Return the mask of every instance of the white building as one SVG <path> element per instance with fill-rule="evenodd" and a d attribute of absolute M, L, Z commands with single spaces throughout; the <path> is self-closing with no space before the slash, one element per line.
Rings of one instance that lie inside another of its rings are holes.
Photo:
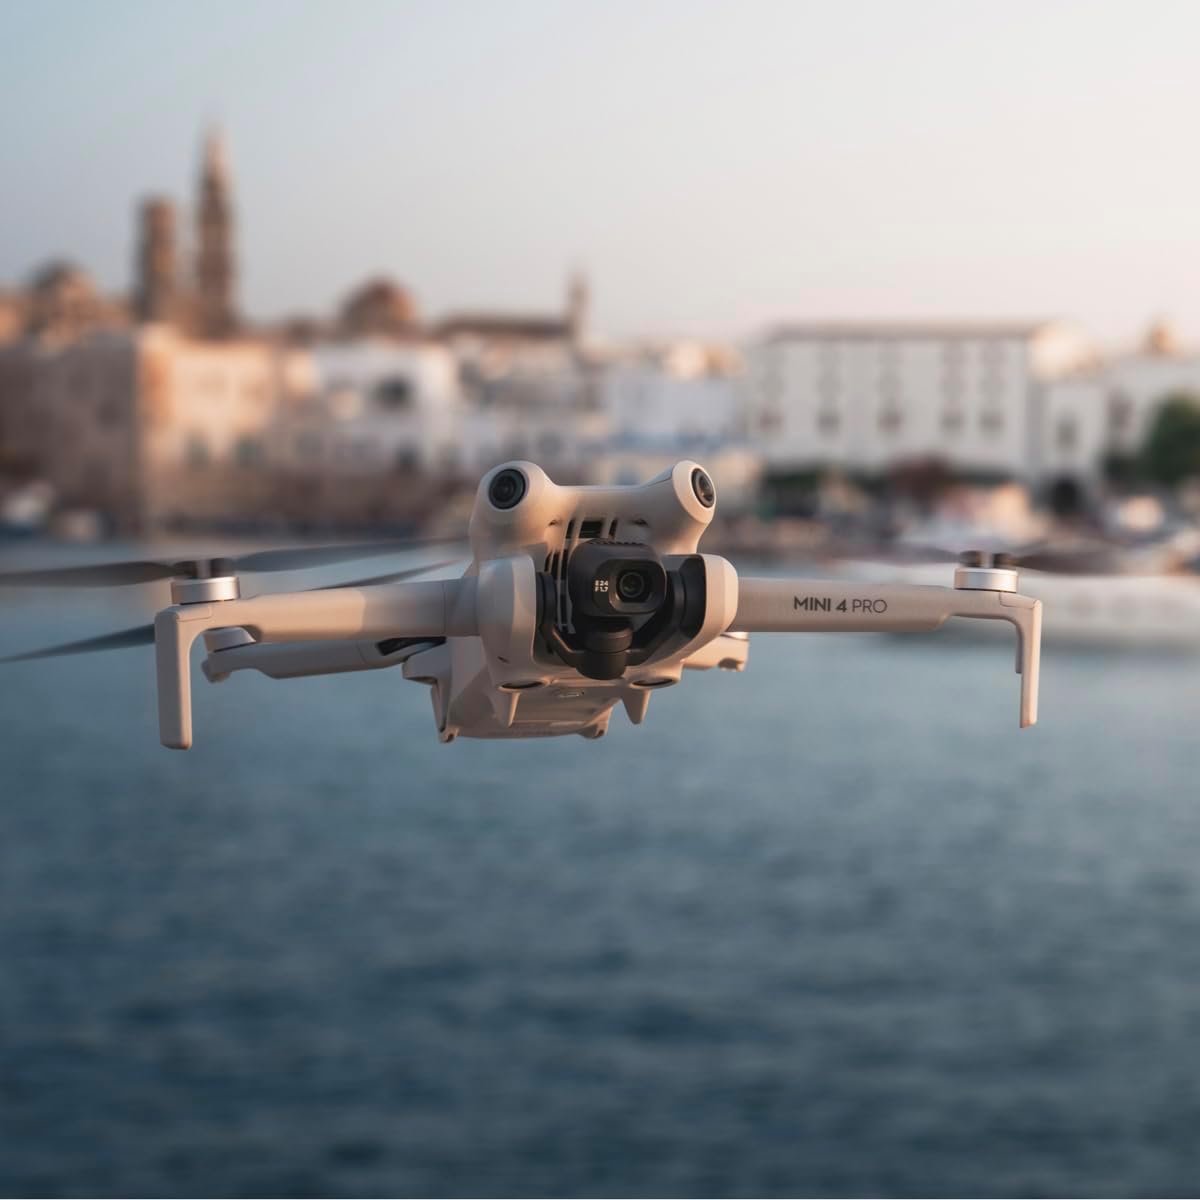
<path fill-rule="evenodd" d="M 1096 365 L 1053 381 L 1047 388 L 1044 410 L 1042 473 L 1047 482 L 1070 480 L 1089 488 L 1101 482 L 1108 459 L 1134 457 L 1144 445 L 1154 419 L 1165 400 L 1174 393 L 1200 397 L 1200 355 L 1182 352 L 1164 324 L 1152 326 L 1141 348 L 1131 353 L 1118 355 Z"/>
<path fill-rule="evenodd" d="M 752 502 L 761 473 L 760 454 L 747 443 L 743 389 L 735 357 L 726 349 L 693 342 L 682 342 L 614 357 L 607 363 L 598 381 L 600 403 L 610 430 L 607 440 L 593 452 L 589 465 L 589 482 L 608 484 L 640 483 L 685 457 L 701 462 L 714 478 L 724 511 L 746 507 Z"/>
<path fill-rule="evenodd" d="M 280 414 L 278 455 L 280 463 L 298 472 L 326 476 L 453 471 L 459 467 L 458 442 L 463 411 L 456 360 L 446 348 L 433 342 L 362 338 L 353 340 L 321 342 L 304 351 L 304 379 Z"/>
<path fill-rule="evenodd" d="M 1103 371 L 1094 369 L 1053 381 L 1048 385 L 1042 413 L 1043 426 L 1042 435 L 1041 469 L 1043 481 L 1051 485 L 1060 480 L 1069 480 L 1089 490 L 1101 479 L 1110 433 L 1110 411 L 1105 401 L 1107 388 Z"/>
<path fill-rule="evenodd" d="M 746 422 L 742 392 L 732 355 L 700 344 L 680 343 L 658 351 L 637 353 L 611 361 L 605 368 L 599 386 L 601 407 L 607 413 L 614 435 L 623 438 L 669 439 L 683 444 L 745 440 Z"/>
<path fill-rule="evenodd" d="M 902 462 L 935 459 L 958 471 L 1012 477 L 1037 475 L 1045 384 L 1091 358 L 1091 348 L 1075 330 L 1059 324 L 844 322 L 791 325 L 775 331 L 746 351 L 746 408 L 751 438 L 771 467 L 784 469 L 836 464 L 851 470 L 874 474 Z"/>

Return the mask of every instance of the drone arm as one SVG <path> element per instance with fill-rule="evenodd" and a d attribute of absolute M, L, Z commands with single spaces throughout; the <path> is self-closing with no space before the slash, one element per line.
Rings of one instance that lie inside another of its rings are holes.
<path fill-rule="evenodd" d="M 935 630 L 956 612 L 958 598 L 964 594 L 949 588 L 898 584 L 878 584 L 837 581 L 740 577 L 738 607 L 732 628 L 748 632 L 925 632 Z"/>
<path fill-rule="evenodd" d="M 457 609 L 463 585 L 474 581 L 450 580 L 262 595 L 248 600 L 231 601 L 212 606 L 220 624 L 248 629 L 259 642 L 282 642 L 405 636 L 444 636 L 450 626 L 464 623 Z"/>
<path fill-rule="evenodd" d="M 175 605 L 157 614 L 155 627 L 160 739 L 168 748 L 187 749 L 192 743 L 190 683 L 190 652 L 194 640 L 208 629 L 236 627 L 248 630 L 257 642 L 290 642 L 455 636 L 477 633 L 476 580 L 465 579 L 265 595 L 250 599 Z"/>
<path fill-rule="evenodd" d="M 1016 668 L 1021 675 L 1020 727 L 1036 724 L 1040 656 L 1041 602 L 1014 592 L 914 585 L 742 577 L 739 581 L 737 613 L 729 628 L 744 632 L 923 632 L 939 629 L 950 617 L 1006 620 L 1015 626 L 1018 638 Z"/>
<path fill-rule="evenodd" d="M 395 638 L 384 641 L 360 641 L 330 640 L 289 643 L 271 643 L 253 642 L 212 650 L 202 664 L 202 670 L 210 682 L 222 681 L 235 671 L 253 669 L 273 679 L 287 679 L 380 669 L 401 664 L 417 650 L 428 647 L 436 639 Z"/>

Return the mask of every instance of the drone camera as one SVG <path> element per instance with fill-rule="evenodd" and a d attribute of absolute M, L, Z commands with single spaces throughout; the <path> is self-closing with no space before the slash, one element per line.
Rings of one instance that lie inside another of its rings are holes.
<path fill-rule="evenodd" d="M 568 585 L 573 614 L 577 617 L 595 619 L 640 617 L 655 613 L 663 605 L 667 592 L 667 577 L 665 569 L 653 548 L 637 543 L 620 543 L 596 539 L 581 544 L 572 555 L 568 570 Z"/>

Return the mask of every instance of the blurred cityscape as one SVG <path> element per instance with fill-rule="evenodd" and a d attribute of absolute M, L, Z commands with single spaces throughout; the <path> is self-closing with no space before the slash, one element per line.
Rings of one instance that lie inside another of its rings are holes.
<path fill-rule="evenodd" d="M 1190 521 L 1200 507 L 1196 396 L 1200 396 L 1200 356 L 1184 353 L 1169 324 L 1156 320 L 1134 351 L 1104 354 L 1081 330 L 1061 320 L 806 322 L 755 331 L 739 344 L 604 341 L 589 326 L 589 281 L 574 273 L 556 312 L 461 311 L 428 318 L 406 286 L 382 276 L 362 281 L 332 314 L 301 314 L 267 326 L 239 310 L 235 177 L 219 132 L 205 139 L 190 229 L 174 199 L 152 196 L 136 208 L 137 248 L 128 295 L 103 295 L 82 266 L 51 261 L 22 286 L 0 294 L 0 525 L 7 534 L 46 532 L 78 538 L 194 530 L 261 532 L 414 528 L 461 520 L 480 474 L 501 460 L 532 458 L 563 482 L 638 482 L 683 456 L 702 460 L 719 482 L 723 520 L 735 522 L 740 543 L 762 549 L 817 529 L 884 531 L 913 515 L 993 528 L 1015 537 L 1031 529 L 1032 514 L 1145 533 Z"/>

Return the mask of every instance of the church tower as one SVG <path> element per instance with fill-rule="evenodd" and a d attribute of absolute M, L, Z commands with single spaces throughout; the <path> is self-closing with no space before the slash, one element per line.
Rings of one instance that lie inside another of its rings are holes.
<path fill-rule="evenodd" d="M 201 337 L 218 338 L 228 336 L 236 331 L 237 317 L 234 296 L 236 273 L 233 248 L 233 218 L 229 172 L 223 139 L 216 131 L 206 138 L 199 184 L 197 215 L 195 283 L 195 319 L 197 330 Z"/>
<path fill-rule="evenodd" d="M 570 342 L 576 350 L 580 349 L 586 339 L 590 304 L 590 291 L 586 277 L 580 270 L 572 273 L 568 281 L 566 309 L 566 318 Z"/>
<path fill-rule="evenodd" d="M 145 322 L 163 322 L 172 320 L 176 315 L 176 274 L 175 209 L 170 200 L 153 196 L 142 203 L 139 219 L 139 234 L 135 276 L 134 308 L 138 319 Z"/>

